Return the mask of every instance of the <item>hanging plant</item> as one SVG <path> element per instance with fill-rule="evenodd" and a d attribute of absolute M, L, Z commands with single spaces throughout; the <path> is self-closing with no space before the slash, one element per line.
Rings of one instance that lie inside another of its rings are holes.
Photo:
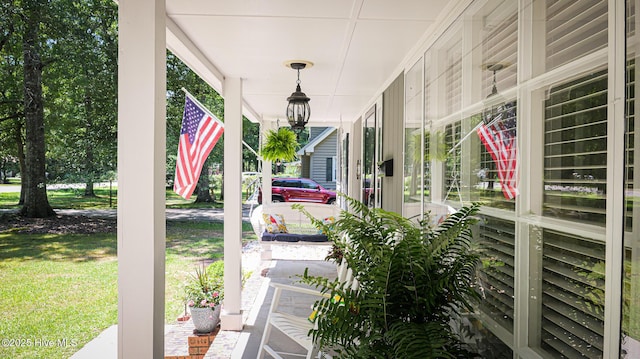
<path fill-rule="evenodd" d="M 287 162 L 292 161 L 296 158 L 296 150 L 298 146 L 297 138 L 294 132 L 287 128 L 283 127 L 278 129 L 277 131 L 272 130 L 268 130 L 265 142 L 260 152 L 260 154 L 264 160 L 275 162 L 279 160 Z"/>

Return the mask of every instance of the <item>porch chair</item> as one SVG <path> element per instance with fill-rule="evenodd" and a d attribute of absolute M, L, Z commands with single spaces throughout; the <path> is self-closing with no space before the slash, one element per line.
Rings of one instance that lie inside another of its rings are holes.
<path fill-rule="evenodd" d="M 265 353 L 269 353 L 273 357 L 279 359 L 284 359 L 282 355 L 303 357 L 310 359 L 315 357 L 320 358 L 331 358 L 331 356 L 325 353 L 320 353 L 309 335 L 309 331 L 315 326 L 307 317 L 296 316 L 283 312 L 279 310 L 281 295 L 283 291 L 287 291 L 320 297 L 328 297 L 328 294 L 324 294 L 317 290 L 277 283 L 269 283 L 275 290 L 259 349 L 258 358 L 263 359 Z M 306 354 L 301 354 L 277 352 L 269 345 L 269 339 L 273 328 L 277 329 L 289 338 L 294 341 L 303 348 Z M 338 280 L 354 289 L 358 289 L 358 282 L 354 277 L 352 272 L 347 266 L 344 260 L 338 267 Z"/>

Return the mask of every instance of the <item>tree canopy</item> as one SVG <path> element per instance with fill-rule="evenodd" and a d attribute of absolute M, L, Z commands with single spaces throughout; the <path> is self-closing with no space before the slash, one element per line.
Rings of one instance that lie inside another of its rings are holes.
<path fill-rule="evenodd" d="M 114 179 L 117 168 L 117 5 L 111 0 L 9 0 L 0 3 L 0 144 L 0 182 L 8 172 L 19 173 L 22 179 L 21 202 L 24 206 L 23 213 L 28 216 L 50 216 L 53 212 L 46 201 L 46 182 L 72 182 L 85 184 L 84 195 L 93 196 L 93 183 Z M 181 88 L 186 88 L 215 115 L 224 121 L 223 100 L 219 95 L 174 55 L 167 51 L 167 182 L 173 181 L 178 142 L 184 104 L 184 94 Z M 223 145 L 214 148 L 203 171 L 202 190 L 208 192 L 208 175 L 211 168 L 223 166 Z M 245 141 L 254 148 L 258 147 L 259 126 L 244 119 Z M 243 149 L 243 165 L 246 170 L 257 170 L 257 158 L 250 150 Z"/>

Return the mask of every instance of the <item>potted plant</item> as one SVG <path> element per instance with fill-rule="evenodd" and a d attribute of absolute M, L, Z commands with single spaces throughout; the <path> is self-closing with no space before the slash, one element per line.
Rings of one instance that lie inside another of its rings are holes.
<path fill-rule="evenodd" d="M 474 285 L 478 255 L 471 250 L 473 216 L 478 210 L 477 204 L 462 208 L 434 228 L 426 219 L 418 224 L 395 213 L 369 208 L 361 202 L 347 198 L 352 212 L 344 212 L 331 227 L 315 219 L 315 224 L 323 228 L 335 245 L 334 252 L 346 262 L 359 284 L 358 288 L 345 287 L 338 281 L 304 274 L 303 281 L 318 288 L 327 295 L 313 305 L 318 314 L 315 318 L 315 327 L 310 333 L 320 350 L 334 350 L 342 358 L 468 358 L 476 356 L 457 334 L 452 325 L 465 310 L 471 310 L 470 301 L 478 298 Z"/>
<path fill-rule="evenodd" d="M 223 287 L 223 275 L 221 275 L 224 265 L 222 261 L 213 262 L 209 267 L 197 267 L 185 285 L 185 297 L 196 332 L 201 333 L 208 333 L 214 330 L 218 324 L 220 319 L 221 304 L 224 296 Z"/>
<path fill-rule="evenodd" d="M 263 159 L 272 162 L 277 162 L 278 160 L 287 161 L 293 161 L 296 157 L 296 151 L 298 144 L 296 134 L 288 128 L 282 127 L 276 131 L 272 130 L 268 130 L 265 141 L 260 153 Z"/>

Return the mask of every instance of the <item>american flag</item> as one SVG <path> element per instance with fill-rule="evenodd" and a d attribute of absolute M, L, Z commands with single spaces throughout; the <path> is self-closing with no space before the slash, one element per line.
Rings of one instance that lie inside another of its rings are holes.
<path fill-rule="evenodd" d="M 489 123 L 480 125 L 477 130 L 478 136 L 495 163 L 503 194 L 508 199 L 512 199 L 518 195 L 517 180 L 517 146 L 515 106 L 508 106 L 490 119 Z"/>
<path fill-rule="evenodd" d="M 213 115 L 207 111 L 187 94 L 185 97 L 185 104 L 178 148 L 174 185 L 174 191 L 181 196 L 186 199 L 190 198 L 197 184 L 204 162 L 220 137 L 223 132 L 223 123 Z"/>

